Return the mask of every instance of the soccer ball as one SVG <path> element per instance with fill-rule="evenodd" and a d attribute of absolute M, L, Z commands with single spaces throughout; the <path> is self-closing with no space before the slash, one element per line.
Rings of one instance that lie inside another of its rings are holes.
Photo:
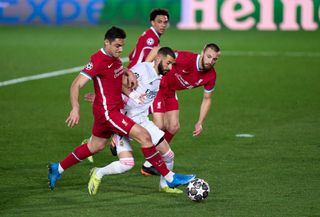
<path fill-rule="evenodd" d="M 192 201 L 196 201 L 198 202 L 203 200 L 207 198 L 210 191 L 210 189 L 209 185 L 206 181 L 202 179 L 196 178 L 196 179 L 188 183 L 186 190 L 186 192 L 188 196 Z"/>

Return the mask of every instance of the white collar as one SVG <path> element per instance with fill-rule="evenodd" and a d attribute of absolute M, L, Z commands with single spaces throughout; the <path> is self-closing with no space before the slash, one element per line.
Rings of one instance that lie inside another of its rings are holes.
<path fill-rule="evenodd" d="M 159 39 L 160 39 L 160 37 L 156 30 L 155 31 L 154 27 L 151 26 L 150 28 Z"/>
<path fill-rule="evenodd" d="M 202 71 L 200 68 L 200 54 L 197 55 L 196 65 L 197 71 Z"/>

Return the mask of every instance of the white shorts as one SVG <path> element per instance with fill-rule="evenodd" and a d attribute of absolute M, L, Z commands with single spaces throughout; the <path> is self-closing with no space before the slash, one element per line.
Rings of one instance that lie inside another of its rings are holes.
<path fill-rule="evenodd" d="M 164 135 L 164 132 L 157 127 L 154 123 L 147 118 L 144 119 L 144 120 L 140 122 L 140 121 L 136 122 L 146 129 L 149 133 L 151 135 L 152 143 L 156 145 L 159 141 Z M 132 151 L 131 143 L 131 139 L 127 137 L 117 135 L 116 133 L 114 136 L 113 134 L 113 138 L 117 148 L 117 153 L 119 154 L 120 152 L 127 151 Z"/>

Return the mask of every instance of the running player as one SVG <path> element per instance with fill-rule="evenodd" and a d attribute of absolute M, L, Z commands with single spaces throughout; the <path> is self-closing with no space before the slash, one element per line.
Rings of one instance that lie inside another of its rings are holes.
<path fill-rule="evenodd" d="M 159 50 L 154 62 L 154 63 L 147 62 L 139 63 L 130 69 L 136 76 L 138 81 L 138 87 L 132 94 L 136 95 L 139 99 L 139 96 L 144 96 L 144 100 L 138 101 L 140 100 L 135 101 L 129 98 L 125 95 L 122 95 L 125 105 L 123 112 L 134 121 L 147 129 L 151 136 L 153 144 L 157 144 L 157 149 L 161 154 L 168 168 L 172 171 L 174 162 L 174 153 L 168 144 L 163 138 L 164 132 L 159 129 L 153 122 L 148 119 L 149 108 L 158 92 L 160 83 L 160 76 L 166 74 L 171 68 L 175 61 L 175 53 L 169 47 L 164 47 Z M 117 153 L 119 160 L 111 163 L 102 168 L 93 168 L 91 172 L 91 177 L 88 184 L 88 190 L 90 195 L 95 195 L 97 192 L 103 176 L 107 175 L 123 173 L 133 168 L 134 162 L 130 138 L 114 134 L 113 136 L 117 149 Z M 163 176 L 160 177 L 160 186 L 159 188 L 160 192 L 173 193 L 184 193 L 180 189 L 174 188 L 169 188 Z M 122 91 L 127 92 L 126 86 Z"/>
<path fill-rule="evenodd" d="M 137 82 L 136 78 L 133 73 L 123 68 L 121 60 L 119 58 L 124 46 L 126 35 L 122 29 L 115 27 L 111 27 L 106 33 L 104 39 L 104 47 L 91 56 L 91 60 L 73 82 L 70 89 L 70 98 L 72 109 L 69 116 L 66 121 L 69 127 L 73 127 L 79 123 L 80 115 L 80 109 L 78 99 L 80 90 L 88 81 L 92 79 L 94 83 L 95 97 L 93 108 L 94 121 L 92 129 L 92 135 L 89 142 L 79 146 L 63 160 L 58 163 L 50 163 L 48 166 L 49 170 L 48 177 L 50 190 L 53 190 L 57 181 L 61 178 L 63 171 L 80 162 L 84 159 L 104 149 L 108 138 L 114 133 L 132 138 L 139 142 L 142 151 L 145 158 L 164 176 L 169 187 L 172 188 L 182 184 L 186 184 L 196 177 L 193 175 L 182 175 L 174 173 L 168 169 L 161 156 L 152 142 L 150 135 L 146 129 L 136 123 L 131 119 L 119 111 L 124 107 L 121 94 L 123 82 L 127 83 L 129 88 L 133 88 Z M 124 73 L 128 77 L 123 77 Z"/>

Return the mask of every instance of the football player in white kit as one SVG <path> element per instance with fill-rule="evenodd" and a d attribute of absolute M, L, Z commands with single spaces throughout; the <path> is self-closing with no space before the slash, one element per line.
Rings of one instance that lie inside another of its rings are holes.
<path fill-rule="evenodd" d="M 136 76 L 138 81 L 138 87 L 132 91 L 127 89 L 123 83 L 123 91 L 126 95 L 123 94 L 123 98 L 125 105 L 123 112 L 138 124 L 139 124 L 148 130 L 152 138 L 152 142 L 156 145 L 157 149 L 161 154 L 168 168 L 172 171 L 174 162 L 174 153 L 164 138 L 164 132 L 157 127 L 148 117 L 149 112 L 149 108 L 157 94 L 159 90 L 161 76 L 164 75 L 171 70 L 172 66 L 175 62 L 175 53 L 169 47 L 162 47 L 158 52 L 154 62 L 145 62 L 139 63 L 130 69 Z M 133 150 L 132 150 L 130 138 L 116 135 L 112 138 L 116 145 L 117 153 L 119 160 L 100 168 L 96 167 L 91 170 L 91 176 L 88 185 L 88 190 L 90 195 L 95 195 L 97 192 L 103 176 L 107 175 L 123 173 L 133 168 L 134 164 Z M 161 175 L 160 182 L 159 191 L 169 193 L 183 193 L 182 190 L 175 188 L 169 188 L 164 178 Z"/>

